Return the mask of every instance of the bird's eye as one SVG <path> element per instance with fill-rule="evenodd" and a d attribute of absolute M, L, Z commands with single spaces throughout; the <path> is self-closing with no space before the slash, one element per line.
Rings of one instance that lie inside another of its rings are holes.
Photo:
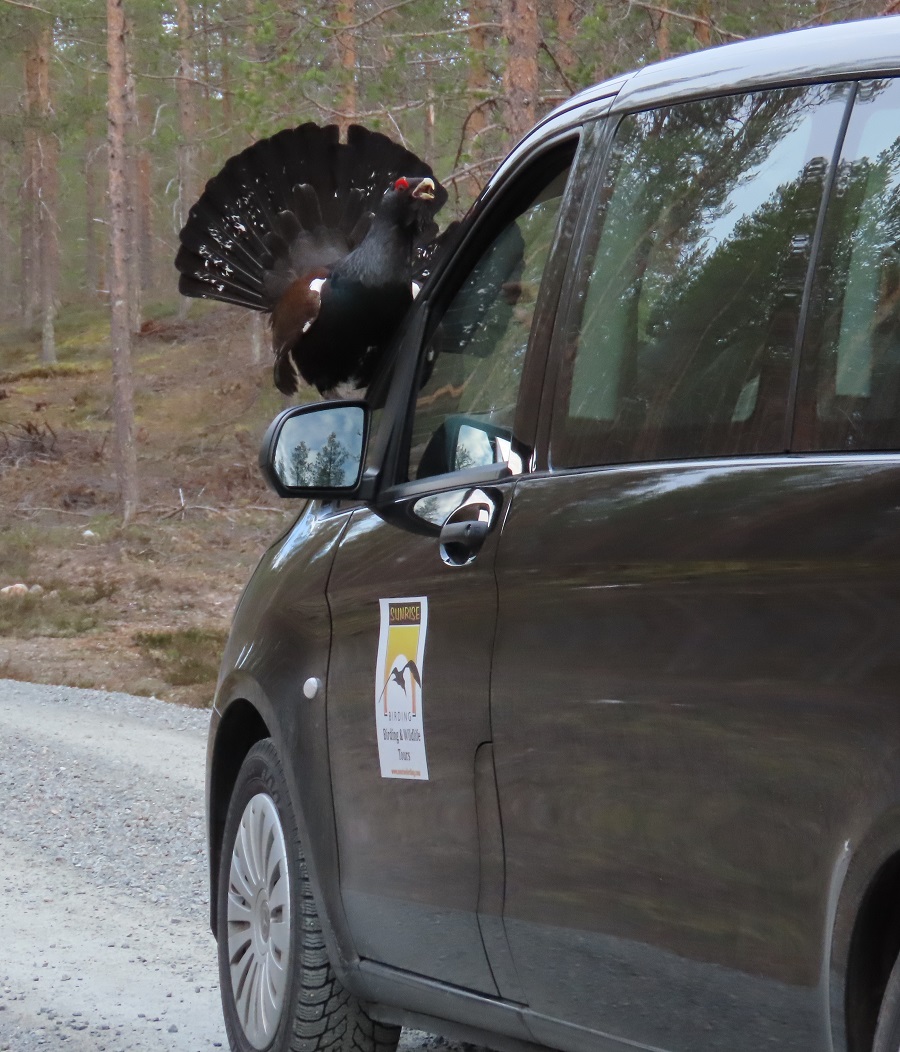
<path fill-rule="evenodd" d="M 399 191 L 408 189 L 410 184 L 406 178 L 400 176 L 396 181 L 394 185 L 394 189 Z"/>

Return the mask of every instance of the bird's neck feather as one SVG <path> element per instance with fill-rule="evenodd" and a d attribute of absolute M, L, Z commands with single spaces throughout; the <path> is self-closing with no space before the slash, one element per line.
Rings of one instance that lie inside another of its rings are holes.
<path fill-rule="evenodd" d="M 334 274 L 339 277 L 369 284 L 392 284 L 396 282 L 409 283 L 411 270 L 412 248 L 414 233 L 412 228 L 402 228 L 385 216 L 376 213 L 370 229 L 357 247 L 335 269 Z"/>

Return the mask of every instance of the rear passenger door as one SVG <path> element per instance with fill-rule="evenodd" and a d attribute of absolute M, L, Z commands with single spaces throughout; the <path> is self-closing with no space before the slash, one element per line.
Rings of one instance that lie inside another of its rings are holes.
<path fill-rule="evenodd" d="M 499 615 L 492 680 L 492 725 L 507 867 L 504 920 L 537 1040 L 562 1047 L 596 1049 L 598 1032 L 660 1048 L 750 1050 L 766 1046 L 815 1048 L 820 1038 L 825 902 L 841 821 L 832 760 L 841 732 L 839 713 L 818 672 L 822 654 L 852 642 L 848 624 L 819 617 L 826 585 L 808 571 L 807 538 L 821 535 L 815 473 L 788 455 L 797 350 L 808 272 L 836 147 L 853 88 L 841 85 L 785 88 L 676 105 L 622 116 L 596 195 L 569 302 L 555 337 L 558 354 L 548 460 L 518 483 L 497 556 Z"/>

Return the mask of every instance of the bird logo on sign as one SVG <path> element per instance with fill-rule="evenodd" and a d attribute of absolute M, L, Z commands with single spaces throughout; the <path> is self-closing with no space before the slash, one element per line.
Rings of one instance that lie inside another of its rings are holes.
<path fill-rule="evenodd" d="M 416 697 L 415 690 L 416 684 L 421 692 L 422 686 L 421 674 L 414 660 L 409 660 L 401 666 L 399 662 L 392 667 L 386 679 L 379 701 L 384 700 L 384 712 L 387 716 L 388 708 L 387 690 L 391 682 L 397 683 L 405 695 L 407 694 L 405 676 L 408 670 L 410 674 L 410 680 L 412 715 L 416 716 Z"/>

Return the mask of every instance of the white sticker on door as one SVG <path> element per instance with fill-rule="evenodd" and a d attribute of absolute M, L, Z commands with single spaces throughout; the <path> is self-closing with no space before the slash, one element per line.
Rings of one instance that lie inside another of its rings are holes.
<path fill-rule="evenodd" d="M 423 671 L 427 626 L 427 597 L 380 599 L 380 632 L 376 672 L 375 709 L 381 777 L 422 780 L 428 780 L 423 714 Z"/>

